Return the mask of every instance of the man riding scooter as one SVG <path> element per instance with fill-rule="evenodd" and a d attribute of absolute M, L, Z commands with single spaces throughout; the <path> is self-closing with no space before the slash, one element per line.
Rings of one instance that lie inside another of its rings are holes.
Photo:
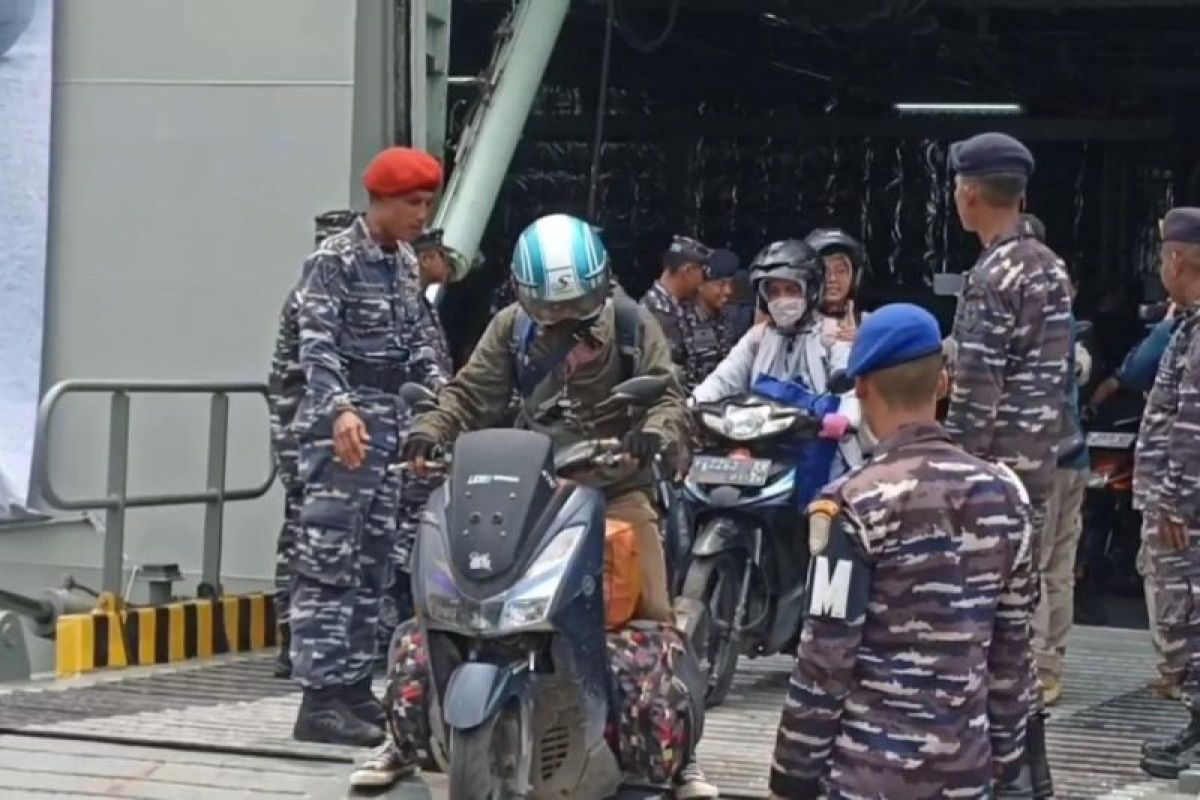
<path fill-rule="evenodd" d="M 802 449 L 797 501 L 802 508 L 824 484 L 862 462 L 862 454 L 855 433 L 862 415 L 853 394 L 829 395 L 829 378 L 847 363 L 852 335 L 826 342 L 823 335 L 821 307 L 826 268 L 819 253 L 803 241 L 793 239 L 774 242 L 762 250 L 751 264 L 751 278 L 755 293 L 767 309 L 769 320 L 752 327 L 711 375 L 693 390 L 693 401 L 707 403 L 750 392 L 781 402 L 802 407 L 822 419 L 822 441 L 807 443 Z"/>
<path fill-rule="evenodd" d="M 519 300 L 496 314 L 465 366 L 438 395 L 436 408 L 417 417 L 400 456 L 420 475 L 441 448 L 451 444 L 460 433 L 484 427 L 507 411 L 514 388 L 522 398 L 516 426 L 549 435 L 556 451 L 586 439 L 620 438 L 633 463 L 600 468 L 579 477 L 579 482 L 599 489 L 606 496 L 606 517 L 627 523 L 635 530 L 641 563 L 642 590 L 634 618 L 672 624 L 663 551 L 658 531 L 658 513 L 651 501 L 650 462 L 660 453 L 666 459 L 682 444 L 687 425 L 667 342 L 654 318 L 622 293 L 611 292 L 609 257 L 597 233 L 586 222 L 562 214 L 538 219 L 520 235 L 511 266 Z M 667 390 L 636 421 L 624 410 L 605 403 L 616 385 L 634 376 L 658 376 L 668 379 Z M 719 796 L 693 761 L 678 772 L 674 786 L 676 798 L 709 798 Z M 412 746 L 391 748 L 392 779 L 413 772 L 417 754 Z"/>

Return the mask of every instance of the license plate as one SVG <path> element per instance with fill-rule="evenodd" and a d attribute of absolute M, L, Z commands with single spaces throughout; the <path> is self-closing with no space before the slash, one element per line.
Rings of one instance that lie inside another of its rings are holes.
<path fill-rule="evenodd" d="M 1110 432 L 1089 432 L 1086 437 L 1086 443 L 1088 447 L 1108 449 L 1127 449 L 1136 441 L 1136 434 L 1132 433 Z"/>
<path fill-rule="evenodd" d="M 707 484 L 751 486 L 763 486 L 767 482 L 772 462 L 768 459 L 737 459 L 724 457 L 700 455 L 694 458 L 688 477 L 696 483 Z"/>

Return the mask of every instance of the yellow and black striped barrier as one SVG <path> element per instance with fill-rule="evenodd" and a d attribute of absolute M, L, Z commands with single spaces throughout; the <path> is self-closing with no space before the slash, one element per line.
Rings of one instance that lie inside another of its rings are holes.
<path fill-rule="evenodd" d="M 106 668 L 173 663 L 227 653 L 244 652 L 274 646 L 278 640 L 273 595 L 257 594 L 226 596 L 216 600 L 188 600 L 161 606 L 115 609 L 102 607 L 88 614 L 65 615 L 58 618 L 56 631 L 57 673 L 60 678 Z"/>

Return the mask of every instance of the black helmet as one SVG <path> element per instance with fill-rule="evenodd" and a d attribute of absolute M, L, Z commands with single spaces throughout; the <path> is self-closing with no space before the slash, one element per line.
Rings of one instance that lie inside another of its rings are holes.
<path fill-rule="evenodd" d="M 819 228 L 814 230 L 806 237 L 805 242 L 822 257 L 842 253 L 849 258 L 853 271 L 849 296 L 855 298 L 866 264 L 866 252 L 861 243 L 841 229 L 831 228 Z"/>
<path fill-rule="evenodd" d="M 824 282 L 823 263 L 819 254 L 805 242 L 797 239 L 788 239 L 771 243 L 759 252 L 750 264 L 750 278 L 753 289 L 761 301 L 766 302 L 764 280 L 769 279 L 787 280 L 803 288 L 809 311 L 803 320 L 793 327 L 797 329 L 802 328 L 814 309 L 820 305 Z"/>

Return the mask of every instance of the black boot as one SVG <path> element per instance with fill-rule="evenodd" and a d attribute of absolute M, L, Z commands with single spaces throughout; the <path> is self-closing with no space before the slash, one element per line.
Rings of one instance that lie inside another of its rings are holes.
<path fill-rule="evenodd" d="M 386 730 L 386 713 L 381 703 L 374 695 L 371 689 L 371 678 L 367 677 L 354 684 L 346 685 L 343 695 L 347 706 L 356 717 L 376 727 Z"/>
<path fill-rule="evenodd" d="M 384 731 L 378 727 L 362 720 L 351 711 L 343 697 L 345 688 L 336 686 L 323 689 L 306 689 L 293 731 L 295 740 L 333 744 L 366 747 L 372 747 L 381 743 L 385 737 Z"/>
<path fill-rule="evenodd" d="M 282 622 L 279 627 L 279 651 L 274 664 L 274 677 L 282 679 L 290 679 L 292 672 L 292 664 L 290 656 L 290 648 L 291 636 L 290 625 Z"/>
<path fill-rule="evenodd" d="M 1190 766 L 1200 760 L 1196 751 L 1197 746 L 1200 746 L 1200 713 L 1193 711 L 1190 723 L 1170 739 L 1148 741 L 1143 744 L 1141 766 L 1143 770 L 1154 777 L 1173 779 Z"/>
<path fill-rule="evenodd" d="M 1032 796 L 1038 800 L 1054 797 L 1054 791 L 1045 738 L 1045 720 L 1047 715 L 1044 710 L 1036 710 L 1030 717 L 1027 723 L 1026 743 L 1030 776 L 1032 787 Z"/>

